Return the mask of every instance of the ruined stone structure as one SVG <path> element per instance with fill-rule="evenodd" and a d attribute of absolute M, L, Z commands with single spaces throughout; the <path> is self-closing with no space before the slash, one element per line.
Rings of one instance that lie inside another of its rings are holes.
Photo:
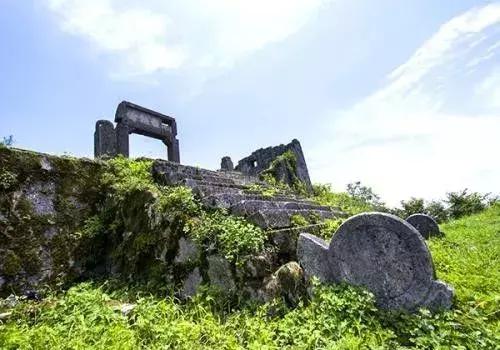
<path fill-rule="evenodd" d="M 346 282 L 353 285 L 362 286 L 373 292 L 380 307 L 388 309 L 397 309 L 414 310 L 424 306 L 430 309 L 450 308 L 452 304 L 453 290 L 442 282 L 435 280 L 435 275 L 431 255 L 420 233 L 412 226 L 395 216 L 382 213 L 367 213 L 354 216 L 343 223 L 335 233 L 329 245 L 320 238 L 307 234 L 301 234 L 298 243 L 297 252 L 298 258 L 307 275 L 316 276 L 325 282 Z"/>
<path fill-rule="evenodd" d="M 112 157 L 120 154 L 126 157 L 129 157 L 129 135 L 134 133 L 161 140 L 168 147 L 168 160 L 178 163 L 180 163 L 179 142 L 176 137 L 177 133 L 177 127 L 175 119 L 129 102 L 123 101 L 119 105 L 116 111 L 115 120 L 117 124 L 115 129 L 111 122 L 104 120 L 99 120 L 96 124 L 96 128 L 94 136 L 94 141 L 95 149 L 94 154 L 96 158 L 105 155 Z"/>
<path fill-rule="evenodd" d="M 295 177 L 305 185 L 307 191 L 311 192 L 312 186 L 304 155 L 299 141 L 295 139 L 290 144 L 260 149 L 254 152 L 249 156 L 239 161 L 235 170 L 251 176 L 257 176 L 266 171 L 273 165 L 275 169 L 275 174 L 272 174 L 280 181 L 292 185 L 295 179 Z M 285 160 L 280 160 L 280 156 L 284 156 L 287 152 L 291 152 L 295 157 L 293 173 L 288 168 L 287 164 L 279 163 Z"/>
<path fill-rule="evenodd" d="M 109 240 L 108 232 L 101 232 L 101 239 L 86 235 L 74 235 L 92 218 L 99 214 L 99 208 L 112 189 L 102 185 L 101 179 L 109 170 L 107 161 L 72 160 L 0 147 L 0 175 L 12 180 L 5 182 L 0 197 L 0 230 L 7 239 L 0 240 L 0 297 L 14 291 L 27 294 L 41 286 L 95 277 L 122 276 L 128 279 L 148 278 L 163 270 L 162 280 L 172 284 L 180 298 L 192 297 L 204 284 L 220 287 L 223 291 L 259 301 L 268 301 L 275 297 L 282 297 L 293 303 L 306 294 L 306 279 L 314 275 L 327 284 L 343 282 L 367 288 L 375 295 L 378 305 L 383 308 L 413 310 L 423 307 L 435 309 L 452 307 L 453 290 L 435 278 L 431 255 L 422 236 L 436 232 L 435 222 L 422 215 L 409 217 L 407 222 L 389 214 L 367 213 L 349 218 L 340 226 L 329 244 L 316 236 L 328 227 L 324 220 L 347 218 L 341 210 L 313 202 L 292 188 L 274 188 L 257 176 L 273 167 L 279 180 L 299 180 L 310 186 L 307 168 L 299 142 L 259 150 L 239 162 L 235 171 L 229 157 L 224 158 L 219 172 L 179 164 L 178 146 L 175 120 L 124 101 L 118 108 L 116 115 L 117 127 L 108 121 L 97 121 L 95 139 L 96 155 L 128 155 L 128 135 L 135 132 L 162 139 L 169 148 L 169 160 L 154 160 L 150 173 L 160 192 L 167 186 L 186 186 L 206 209 L 224 209 L 227 213 L 240 217 L 264 230 L 266 239 L 263 249 L 251 256 L 241 265 L 229 260 L 211 245 L 207 247 L 195 242 L 179 223 L 179 215 L 187 215 L 183 206 L 177 214 L 157 209 L 160 198 L 148 189 L 133 191 L 116 210 L 122 220 Z M 134 250 L 136 239 L 142 242 L 145 233 L 151 241 L 139 254 Z"/>
<path fill-rule="evenodd" d="M 234 171 L 234 166 L 232 161 L 230 157 L 228 156 L 226 156 L 221 159 L 221 170 L 226 171 Z"/>

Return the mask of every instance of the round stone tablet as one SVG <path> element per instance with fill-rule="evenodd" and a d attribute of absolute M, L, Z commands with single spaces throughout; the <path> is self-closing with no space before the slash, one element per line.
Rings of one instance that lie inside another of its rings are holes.
<path fill-rule="evenodd" d="M 381 308 L 410 310 L 429 303 L 425 300 L 431 294 L 434 287 L 434 271 L 430 253 L 420 233 L 411 225 L 395 216 L 383 213 L 364 213 L 352 217 L 342 224 L 332 238 L 328 252 L 330 264 L 334 270 L 335 279 L 354 285 L 365 287 L 375 295 L 378 304 Z"/>
<path fill-rule="evenodd" d="M 426 239 L 430 238 L 431 236 L 435 236 L 440 235 L 439 227 L 437 223 L 431 216 L 424 214 L 414 214 L 409 217 L 405 220 L 418 230 L 422 236 Z"/>

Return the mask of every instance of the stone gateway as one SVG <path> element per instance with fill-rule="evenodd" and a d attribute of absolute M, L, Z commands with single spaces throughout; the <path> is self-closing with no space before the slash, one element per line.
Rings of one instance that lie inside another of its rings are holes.
<path fill-rule="evenodd" d="M 115 117 L 116 129 L 110 121 L 100 120 L 96 123 L 96 129 L 94 135 L 94 143 L 95 147 L 94 154 L 96 158 L 106 155 L 112 157 L 120 154 L 126 157 L 129 157 L 129 135 L 134 133 L 161 140 L 167 146 L 168 154 L 168 160 L 178 163 L 180 162 L 179 145 L 179 141 L 176 137 L 177 133 L 176 119 L 123 100 L 118 106 Z"/>
<path fill-rule="evenodd" d="M 307 234 L 301 234 L 298 241 L 297 254 L 300 263 L 308 276 L 314 275 L 324 282 L 341 282 L 364 287 L 374 293 L 379 306 L 386 309 L 403 309 L 411 311 L 423 307 L 431 309 L 450 308 L 452 303 L 453 290 L 445 284 L 435 280 L 431 255 L 420 233 L 412 226 L 395 216 L 383 213 L 367 213 L 354 216 L 342 224 L 334 235 L 329 245 L 317 237 Z"/>
<path fill-rule="evenodd" d="M 439 227 L 437 223 L 431 216 L 424 214 L 414 214 L 410 216 L 406 219 L 407 222 L 417 229 L 424 238 L 427 239 L 433 236 L 437 236 L 441 235 Z"/>

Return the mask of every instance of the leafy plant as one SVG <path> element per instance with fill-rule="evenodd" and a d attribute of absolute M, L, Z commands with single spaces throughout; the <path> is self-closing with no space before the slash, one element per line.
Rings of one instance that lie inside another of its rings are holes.
<path fill-rule="evenodd" d="M 449 206 L 448 210 L 449 212 L 449 216 L 454 219 L 480 212 L 486 208 L 488 195 L 481 194 L 477 192 L 468 193 L 468 188 L 458 192 L 453 192 L 447 193 L 447 197 L 446 201 Z"/>
<path fill-rule="evenodd" d="M 220 251 L 228 260 L 239 264 L 243 263 L 245 257 L 251 254 L 256 254 L 262 251 L 264 247 L 264 243 L 267 237 L 266 233 L 258 227 L 248 222 L 241 218 L 230 216 L 221 210 L 210 213 L 203 212 L 201 216 L 188 220 L 184 231 L 191 236 L 195 242 L 207 249 L 215 249 Z"/>

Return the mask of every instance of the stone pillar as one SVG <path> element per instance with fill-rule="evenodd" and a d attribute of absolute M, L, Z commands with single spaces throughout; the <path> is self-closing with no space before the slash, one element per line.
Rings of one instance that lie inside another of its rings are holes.
<path fill-rule="evenodd" d="M 109 121 L 105 120 L 100 120 L 96 122 L 94 137 L 94 156 L 97 158 L 103 156 L 108 156 L 113 157 L 117 155 L 116 132 L 113 123 Z"/>
<path fill-rule="evenodd" d="M 128 158 L 129 156 L 129 136 L 130 132 L 129 127 L 126 123 L 119 122 L 116 127 L 116 136 L 117 150 L 117 154 L 120 154 Z"/>
<path fill-rule="evenodd" d="M 234 170 L 234 166 L 232 161 L 230 157 L 228 156 L 226 156 L 221 159 L 221 170 L 228 171 L 232 171 Z"/>
<path fill-rule="evenodd" d="M 179 144 L 179 140 L 174 138 L 171 146 L 169 147 L 168 148 L 168 160 L 176 163 L 180 163 L 180 157 Z"/>

